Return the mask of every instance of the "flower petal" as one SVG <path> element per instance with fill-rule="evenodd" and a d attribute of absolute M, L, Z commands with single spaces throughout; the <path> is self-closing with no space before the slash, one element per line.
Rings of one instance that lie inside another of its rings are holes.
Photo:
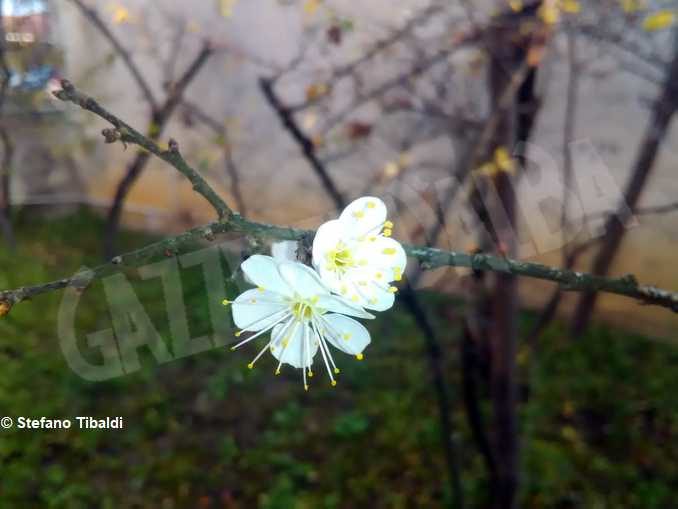
<path fill-rule="evenodd" d="M 293 293 L 289 286 L 283 279 L 278 271 L 278 262 L 270 256 L 260 255 L 253 255 L 242 263 L 241 267 L 248 281 L 255 285 L 275 293 L 286 296 L 292 296 Z"/>
<path fill-rule="evenodd" d="M 257 289 L 252 289 L 246 291 L 237 297 L 232 304 L 232 314 L 235 325 L 243 330 L 252 331 L 259 331 L 269 327 L 284 315 L 283 311 L 289 307 L 281 298 L 278 294 L 266 291 L 261 291 Z"/>
<path fill-rule="evenodd" d="M 384 285 L 374 279 L 370 281 L 360 281 L 355 287 L 359 296 L 359 303 L 364 308 L 376 311 L 385 311 L 393 306 L 395 299 L 395 293 L 389 290 L 390 285 Z"/>
<path fill-rule="evenodd" d="M 323 223 L 317 230 L 313 241 L 312 254 L 313 264 L 318 268 L 325 267 L 327 262 L 326 257 L 327 253 L 336 249 L 338 244 L 347 236 L 341 221 L 336 219 Z"/>
<path fill-rule="evenodd" d="M 271 350 L 272 355 L 284 364 L 288 364 L 296 368 L 307 368 L 312 365 L 313 359 L 318 350 L 318 343 L 308 325 L 298 322 L 290 326 L 284 335 L 286 337 L 279 337 L 283 326 L 277 326 L 274 330 L 274 335 L 276 342 L 274 346 Z M 306 334 L 308 334 L 308 346 L 310 349 L 310 354 L 306 349 Z"/>
<path fill-rule="evenodd" d="M 368 240 L 360 243 L 356 251 L 356 257 L 365 264 L 359 267 L 361 271 L 368 267 L 375 269 L 375 275 L 380 272 L 384 282 L 388 282 L 398 279 L 395 274 L 402 275 L 406 267 L 407 259 L 405 252 L 401 244 L 392 238 L 377 236 L 375 240 L 371 241 Z"/>
<path fill-rule="evenodd" d="M 368 331 L 361 323 L 348 317 L 338 314 L 331 314 L 323 316 L 324 321 L 321 325 L 325 330 L 325 337 L 333 346 L 342 351 L 352 355 L 356 355 L 362 352 L 370 342 L 370 335 Z"/>
<path fill-rule="evenodd" d="M 359 306 L 346 300 L 346 299 L 339 296 L 330 295 L 318 296 L 317 306 L 327 311 L 363 318 L 373 319 L 375 316 L 367 312 Z"/>
<path fill-rule="evenodd" d="M 352 202 L 344 209 L 339 218 L 345 231 L 354 239 L 358 239 L 371 233 L 375 235 L 379 233 L 387 217 L 387 211 L 386 206 L 383 201 L 378 198 L 368 196 L 356 199 Z"/>
<path fill-rule="evenodd" d="M 305 299 L 329 294 L 328 288 L 324 285 L 319 276 L 313 269 L 301 263 L 282 263 L 278 266 L 278 270 L 282 278 L 294 293 Z"/>

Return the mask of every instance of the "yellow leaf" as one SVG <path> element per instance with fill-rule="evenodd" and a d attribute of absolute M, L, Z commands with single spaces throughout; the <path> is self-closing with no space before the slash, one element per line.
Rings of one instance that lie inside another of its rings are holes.
<path fill-rule="evenodd" d="M 663 29 L 668 27 L 674 24 L 675 16 L 674 12 L 669 10 L 662 10 L 647 16 L 643 23 L 643 28 L 647 31 L 655 31 Z"/>
<path fill-rule="evenodd" d="M 305 13 L 311 15 L 315 14 L 319 7 L 321 3 L 321 0 L 307 0 L 304 4 L 303 9 Z"/>
<path fill-rule="evenodd" d="M 570 14 L 578 14 L 581 10 L 581 6 L 578 0 L 561 0 L 560 4 L 563 11 Z"/>
<path fill-rule="evenodd" d="M 511 156 L 508 151 L 505 147 L 498 147 L 495 151 L 494 157 L 495 163 L 498 169 L 504 171 L 511 173 L 513 172 L 515 167 L 514 162 Z"/>
<path fill-rule="evenodd" d="M 113 7 L 113 24 L 121 24 L 130 21 L 130 13 L 128 9 L 121 5 L 117 5 Z"/>
<path fill-rule="evenodd" d="M 626 13 L 634 13 L 641 10 L 645 7 L 645 0 L 619 0 L 622 10 Z"/>
<path fill-rule="evenodd" d="M 539 9 L 538 14 L 540 18 L 545 24 L 550 25 L 556 24 L 559 20 L 560 16 L 560 11 L 558 7 L 552 3 L 547 4 L 543 4 L 541 8 Z"/>
<path fill-rule="evenodd" d="M 225 18 L 230 18 L 233 14 L 234 8 L 238 0 L 219 0 L 219 6 L 220 14 Z"/>
<path fill-rule="evenodd" d="M 395 177 L 400 171 L 400 167 L 397 162 L 391 161 L 385 164 L 383 171 L 384 176 L 388 177 L 389 178 Z"/>

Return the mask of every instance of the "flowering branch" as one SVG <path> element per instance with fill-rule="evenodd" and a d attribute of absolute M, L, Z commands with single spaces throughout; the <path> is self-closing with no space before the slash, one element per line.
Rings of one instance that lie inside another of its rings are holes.
<path fill-rule="evenodd" d="M 194 190 L 203 196 L 217 210 L 220 220 L 191 229 L 177 236 L 170 237 L 135 251 L 118 256 L 88 272 L 93 279 L 100 278 L 116 271 L 123 266 L 134 267 L 160 255 L 175 256 L 188 246 L 199 240 L 212 241 L 217 234 L 234 233 L 277 240 L 307 241 L 314 236 L 314 231 L 251 221 L 232 211 L 201 176 L 180 155 L 176 142 L 171 140 L 169 150 L 163 150 L 155 143 L 103 108 L 92 98 L 77 91 L 70 82 L 63 80 L 61 90 L 55 92 L 56 97 L 76 104 L 108 121 L 115 128 L 103 130 L 107 142 L 118 141 L 135 144 L 147 150 L 172 166 L 192 182 Z M 632 274 L 617 278 L 605 277 L 482 253 L 474 254 L 413 245 L 403 245 L 409 257 L 417 259 L 424 271 L 444 267 L 463 267 L 481 271 L 490 271 L 534 278 L 558 283 L 564 290 L 573 291 L 594 290 L 634 298 L 645 304 L 657 305 L 678 312 L 678 293 L 652 286 L 639 284 Z M 69 287 L 79 287 L 82 283 L 82 274 L 38 285 L 0 292 L 0 302 L 10 306 L 40 294 Z"/>

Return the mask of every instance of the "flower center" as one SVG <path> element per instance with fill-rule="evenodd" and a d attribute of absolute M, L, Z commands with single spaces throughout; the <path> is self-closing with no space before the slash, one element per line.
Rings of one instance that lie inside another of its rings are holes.
<path fill-rule="evenodd" d="M 297 297 L 290 302 L 290 311 L 297 320 L 301 322 L 308 322 L 312 320 L 314 316 L 318 316 L 324 314 L 325 310 L 318 308 L 316 304 L 319 298 L 315 297 L 310 299 L 302 299 Z"/>
<path fill-rule="evenodd" d="M 340 242 L 335 249 L 329 251 L 326 256 L 328 264 L 327 269 L 342 273 L 347 269 L 355 266 L 356 264 L 353 258 L 352 251 L 344 244 Z"/>

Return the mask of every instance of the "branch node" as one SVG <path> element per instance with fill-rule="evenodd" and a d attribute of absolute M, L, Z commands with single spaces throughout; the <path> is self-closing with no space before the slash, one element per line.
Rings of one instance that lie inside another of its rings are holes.
<path fill-rule="evenodd" d="M 170 138 L 168 142 L 168 147 L 170 152 L 175 153 L 179 153 L 179 145 L 177 141 L 173 138 Z"/>
<path fill-rule="evenodd" d="M 112 258 L 111 263 L 115 265 L 119 265 L 122 264 L 122 258 L 119 256 L 115 256 L 117 257 Z"/>
<path fill-rule="evenodd" d="M 109 144 L 121 140 L 122 136 L 121 132 L 117 129 L 113 128 L 104 128 L 101 132 L 105 140 L 105 143 Z"/>

